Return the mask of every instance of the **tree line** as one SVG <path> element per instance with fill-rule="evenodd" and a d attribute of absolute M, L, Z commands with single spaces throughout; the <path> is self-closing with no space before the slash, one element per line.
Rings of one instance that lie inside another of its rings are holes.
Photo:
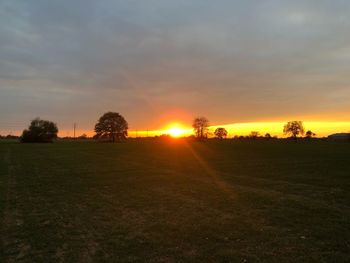
<path fill-rule="evenodd" d="M 128 123 L 122 115 L 116 112 L 107 112 L 100 117 L 94 127 L 95 134 L 93 138 L 113 142 L 124 141 L 128 136 Z M 32 120 L 28 128 L 23 131 L 20 137 L 21 142 L 43 142 L 41 143 L 51 142 L 58 137 L 58 127 L 54 122 L 40 119 L 41 118 L 37 118 Z M 295 140 L 300 136 L 305 134 L 306 138 L 311 138 L 317 135 L 311 131 L 307 131 L 306 134 L 302 121 L 290 121 L 284 126 L 283 131 L 286 136 L 289 136 Z M 204 117 L 196 117 L 193 121 L 192 126 L 194 130 L 194 137 L 199 140 L 204 140 L 208 138 L 210 134 L 209 129 L 210 124 L 208 119 Z M 215 129 L 213 135 L 220 140 L 228 138 L 228 132 L 223 126 Z M 270 139 L 273 137 L 268 133 L 261 137 L 258 131 L 252 131 L 250 135 L 246 137 L 237 137 L 240 138 L 249 138 L 253 139 L 262 138 Z M 86 134 L 83 138 L 87 138 Z"/>
<path fill-rule="evenodd" d="M 317 135 L 310 130 L 305 133 L 305 129 L 302 121 L 290 121 L 284 126 L 283 131 L 284 135 L 289 136 L 293 139 L 297 141 L 298 136 L 303 136 L 304 134 L 306 138 L 311 138 Z M 209 120 L 204 117 L 199 117 L 194 119 L 192 126 L 194 128 L 195 134 L 198 139 L 206 139 L 210 135 L 209 128 Z M 214 132 L 214 136 L 219 139 L 225 139 L 228 135 L 228 131 L 222 127 L 218 127 Z M 258 131 L 252 131 L 248 137 L 249 138 L 256 138 L 261 137 Z M 268 133 L 263 137 L 268 139 L 273 137 Z"/>

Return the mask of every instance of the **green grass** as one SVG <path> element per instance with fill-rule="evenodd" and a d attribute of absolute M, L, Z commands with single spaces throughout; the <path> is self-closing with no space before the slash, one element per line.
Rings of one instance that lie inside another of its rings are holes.
<path fill-rule="evenodd" d="M 175 141 L 170 142 L 152 141 L 115 144 L 80 142 L 45 144 L 0 143 L 0 262 L 227 262 L 350 262 L 350 143 L 261 141 L 250 142 L 212 141 L 203 143 Z"/>

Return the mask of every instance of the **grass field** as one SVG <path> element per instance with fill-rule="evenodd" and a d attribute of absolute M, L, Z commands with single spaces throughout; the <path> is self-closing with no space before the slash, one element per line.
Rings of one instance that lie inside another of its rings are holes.
<path fill-rule="evenodd" d="M 350 262 L 350 143 L 310 142 L 258 141 L 252 142 L 212 141 L 203 143 L 174 140 L 167 142 L 155 141 L 131 142 L 116 144 L 81 142 L 45 144 L 0 143 L 0 262 L 215 262 Z"/>

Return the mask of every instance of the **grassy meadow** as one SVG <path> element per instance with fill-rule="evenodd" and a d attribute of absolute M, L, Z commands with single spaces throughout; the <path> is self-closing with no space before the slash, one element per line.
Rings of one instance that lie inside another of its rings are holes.
<path fill-rule="evenodd" d="M 0 262 L 277 262 L 350 262 L 350 143 L 312 142 L 262 141 L 225 141 L 187 142 L 182 140 L 154 141 L 143 140 L 116 144 L 85 142 L 58 142 L 51 144 L 22 144 L 15 142 L 0 142 Z"/>

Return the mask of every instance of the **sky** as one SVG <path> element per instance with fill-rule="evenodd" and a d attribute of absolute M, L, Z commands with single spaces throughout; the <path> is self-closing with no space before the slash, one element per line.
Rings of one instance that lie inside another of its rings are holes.
<path fill-rule="evenodd" d="M 78 131 L 92 132 L 98 117 L 108 111 L 118 112 L 126 118 L 131 130 L 160 130 L 172 123 L 179 123 L 185 127 L 190 127 L 192 119 L 197 116 L 206 116 L 212 125 L 250 124 L 266 125 L 261 130 L 291 120 L 303 120 L 310 123 L 319 123 L 315 132 L 324 135 L 337 127 L 343 132 L 350 131 L 350 0 L 248 0 L 244 1 L 228 0 L 100 0 L 62 0 L 58 1 L 36 0 L 0 0 L 0 133 L 22 131 L 35 116 L 57 122 L 62 135 L 72 135 L 73 123 L 77 123 Z"/>

